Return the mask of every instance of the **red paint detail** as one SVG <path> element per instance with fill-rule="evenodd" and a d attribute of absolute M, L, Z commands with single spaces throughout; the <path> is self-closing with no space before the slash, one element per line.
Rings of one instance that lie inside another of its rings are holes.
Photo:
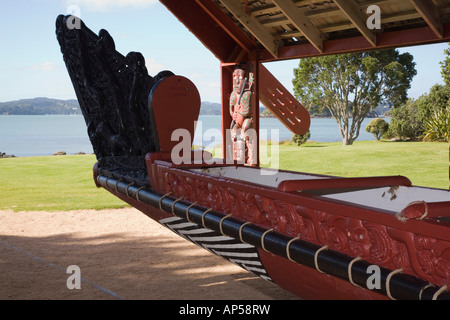
<path fill-rule="evenodd" d="M 198 119 L 201 103 L 200 96 L 196 87 L 189 79 L 179 76 L 171 76 L 164 79 L 156 85 L 152 91 L 150 105 L 154 115 L 160 148 L 161 152 L 169 152 L 181 141 L 172 141 L 172 135 L 175 130 L 180 129 L 185 129 L 189 131 L 191 139 L 191 145 L 193 140 L 195 131 L 194 124 Z"/>

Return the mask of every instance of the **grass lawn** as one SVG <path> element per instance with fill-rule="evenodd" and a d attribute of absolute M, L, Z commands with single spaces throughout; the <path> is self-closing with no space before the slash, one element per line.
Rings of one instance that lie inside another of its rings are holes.
<path fill-rule="evenodd" d="M 0 190 L 0 210 L 29 211 L 37 210 L 48 211 L 87 209 L 120 208 L 128 205 L 105 190 L 96 187 L 93 178 L 93 166 L 96 161 L 95 155 L 74 155 L 69 156 L 20 157 L 0 159 L 0 175 L 1 179 Z"/>
<path fill-rule="evenodd" d="M 273 161 L 271 166 L 287 170 L 349 177 L 360 176 L 406 175 L 416 185 L 448 189 L 449 185 L 449 144 L 445 143 L 384 142 L 362 141 L 350 146 L 344 146 L 340 143 L 321 143 L 309 142 L 299 147 L 293 144 L 281 144 L 278 151 L 274 150 L 273 155 L 279 154 L 279 161 Z M 25 157 L 0 159 L 0 210 L 28 211 L 33 210 L 57 211 L 64 210 L 118 208 L 128 205 L 105 190 L 95 186 L 92 175 L 92 168 L 97 159 L 92 155 L 76 155 L 70 156 Z M 262 162 L 267 151 L 262 149 L 261 154 Z"/>

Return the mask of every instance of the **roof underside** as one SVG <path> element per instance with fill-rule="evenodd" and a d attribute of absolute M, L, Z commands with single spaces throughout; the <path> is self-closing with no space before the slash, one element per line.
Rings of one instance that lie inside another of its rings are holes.
<path fill-rule="evenodd" d="M 280 60 L 322 55 L 425 44 L 450 41 L 450 0 L 182 0 L 159 0 L 192 32 L 224 63 L 232 63 L 247 59 L 266 61 Z"/>

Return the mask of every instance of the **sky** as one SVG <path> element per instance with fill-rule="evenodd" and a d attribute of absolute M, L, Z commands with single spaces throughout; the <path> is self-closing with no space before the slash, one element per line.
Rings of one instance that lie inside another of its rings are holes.
<path fill-rule="evenodd" d="M 148 72 L 152 76 L 163 70 L 170 70 L 176 74 L 189 78 L 198 88 L 202 101 L 220 102 L 220 63 L 209 50 L 205 48 L 193 34 L 157 0 L 0 0 L 0 102 L 39 97 L 45 97 L 59 99 L 75 99 L 75 94 L 62 58 L 55 34 L 55 21 L 59 14 L 73 13 L 72 8 L 78 9 L 77 13 L 88 27 L 97 34 L 100 29 L 106 29 L 114 39 L 117 50 L 124 55 L 131 51 L 141 52 L 145 58 Z M 436 83 L 443 83 L 440 73 L 440 61 L 444 61 L 444 49 L 449 48 L 447 43 L 398 49 L 402 52 L 410 52 L 414 57 L 418 73 L 414 79 L 408 97 L 416 98 L 425 93 Z M 292 91 L 293 69 L 298 66 L 298 59 L 264 64 L 288 90 Z"/>

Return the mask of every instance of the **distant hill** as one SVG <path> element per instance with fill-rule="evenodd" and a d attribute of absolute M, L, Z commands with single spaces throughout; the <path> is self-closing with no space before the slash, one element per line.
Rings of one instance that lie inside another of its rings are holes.
<path fill-rule="evenodd" d="M 201 105 L 200 111 L 200 115 L 221 115 L 221 104 L 217 103 L 207 102 L 202 102 Z"/>
<path fill-rule="evenodd" d="M 79 105 L 78 100 L 74 99 L 66 100 L 62 100 L 40 97 L 39 98 L 27 99 L 5 102 L 0 102 L 0 115 L 82 115 Z M 221 115 L 221 106 L 219 103 L 203 102 L 202 101 L 200 113 L 202 115 Z"/>
<path fill-rule="evenodd" d="M 64 100 L 53 99 L 49 98 L 39 97 L 40 98 L 27 99 L 5 102 L 0 102 L 0 115 L 82 115 L 78 102 L 76 99 Z M 221 103 L 205 102 L 201 102 L 200 115 L 221 115 Z M 267 109 L 260 107 L 260 113 Z"/>
<path fill-rule="evenodd" d="M 81 111 L 77 99 L 66 100 L 62 100 L 39 97 L 39 98 L 28 99 L 24 99 L 13 101 L 0 103 L 0 115 L 76 115 L 81 114 Z"/>
<path fill-rule="evenodd" d="M 200 115 L 221 115 L 221 105 L 220 103 L 202 102 L 200 111 Z M 260 109 L 260 114 L 263 116 L 270 117 L 274 115 L 263 106 L 261 104 Z"/>

